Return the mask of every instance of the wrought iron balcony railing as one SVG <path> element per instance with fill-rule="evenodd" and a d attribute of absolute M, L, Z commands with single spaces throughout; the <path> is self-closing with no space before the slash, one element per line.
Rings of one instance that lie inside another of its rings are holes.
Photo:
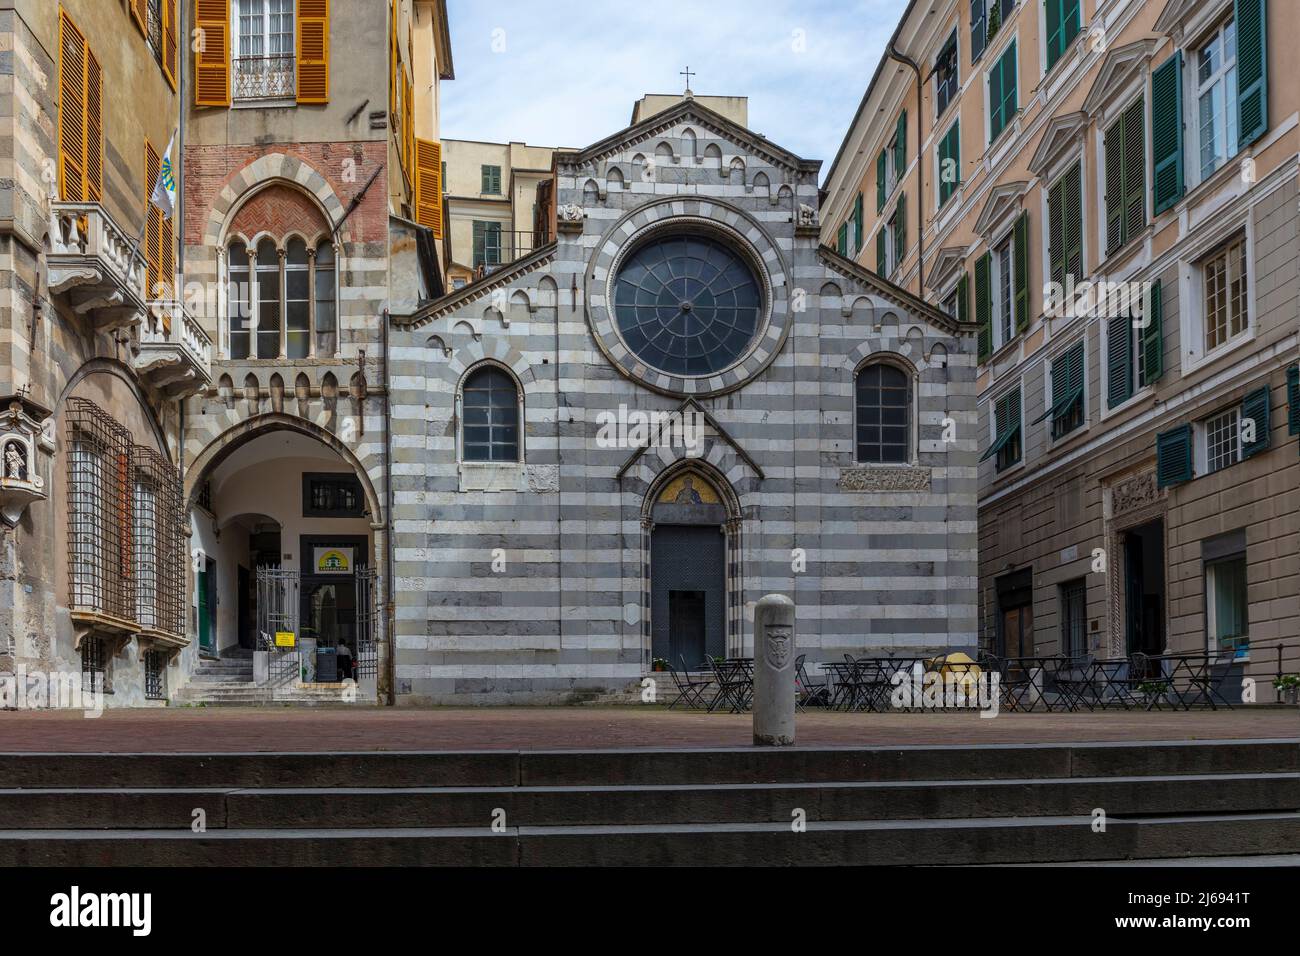
<path fill-rule="evenodd" d="M 233 62 L 233 99 L 238 100 L 281 99 L 296 97 L 296 61 L 293 55 L 253 57 L 236 57 Z"/>

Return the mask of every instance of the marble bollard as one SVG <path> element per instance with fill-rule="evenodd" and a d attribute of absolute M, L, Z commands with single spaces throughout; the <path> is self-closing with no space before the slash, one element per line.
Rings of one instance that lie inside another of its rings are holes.
<path fill-rule="evenodd" d="M 796 678 L 795 665 L 795 605 L 789 597 L 779 594 L 763 596 L 757 603 L 755 615 L 755 644 L 753 712 L 753 744 L 760 746 L 789 746 L 795 741 Z"/>

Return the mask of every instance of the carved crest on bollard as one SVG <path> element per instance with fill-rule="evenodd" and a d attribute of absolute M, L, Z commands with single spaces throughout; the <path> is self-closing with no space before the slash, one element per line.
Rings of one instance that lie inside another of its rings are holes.
<path fill-rule="evenodd" d="M 793 637 L 792 628 L 784 625 L 769 625 L 766 630 L 766 648 L 767 658 L 772 667 L 778 669 L 784 669 L 790 660 Z"/>

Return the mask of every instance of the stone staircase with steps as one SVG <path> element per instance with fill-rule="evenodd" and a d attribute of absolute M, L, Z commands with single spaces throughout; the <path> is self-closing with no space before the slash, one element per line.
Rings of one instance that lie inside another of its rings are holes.
<path fill-rule="evenodd" d="M 279 704 L 320 705 L 346 704 L 346 690 L 340 685 L 300 685 L 290 679 L 274 684 L 262 685 L 254 682 L 252 651 L 236 652 L 218 659 L 204 658 L 196 668 L 189 682 L 177 691 L 170 700 L 170 706 L 263 706 Z"/>
<path fill-rule="evenodd" d="M 759 749 L 187 754 L 0 754 L 0 866 L 195 865 L 814 865 L 861 864 L 950 865 L 1272 857 L 1300 853 L 1300 740 L 1217 741 Z M 207 830 L 190 831 L 200 808 Z"/>

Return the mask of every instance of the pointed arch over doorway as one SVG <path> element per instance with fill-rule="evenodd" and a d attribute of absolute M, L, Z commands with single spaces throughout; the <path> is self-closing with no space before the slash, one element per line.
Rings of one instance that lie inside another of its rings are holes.
<path fill-rule="evenodd" d="M 648 610 L 642 627 L 648 665 L 655 657 L 692 669 L 701 668 L 707 656 L 738 656 L 742 649 L 743 582 L 740 578 L 742 521 L 739 499 L 727 479 L 718 469 L 703 459 L 685 459 L 665 468 L 649 485 L 642 504 L 643 606 Z"/>

